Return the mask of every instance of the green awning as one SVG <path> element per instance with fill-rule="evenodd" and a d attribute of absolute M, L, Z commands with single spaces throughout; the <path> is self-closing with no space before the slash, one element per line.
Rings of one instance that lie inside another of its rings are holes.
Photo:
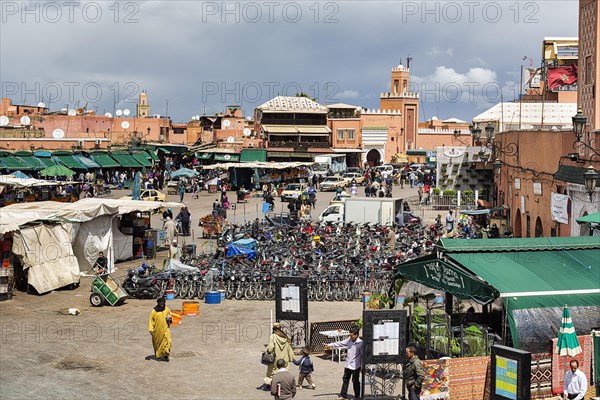
<path fill-rule="evenodd" d="M 438 258 L 434 255 L 429 255 L 399 265 L 395 275 L 396 279 L 402 277 L 422 284 L 429 287 L 451 293 L 456 296 L 463 299 L 473 299 L 480 303 L 486 304 L 494 301 L 500 294 L 495 288 L 484 282 L 478 279 L 467 271 L 463 270 L 458 266 Z"/>
<path fill-rule="evenodd" d="M 4 155 L 0 157 L 0 164 L 2 168 L 10 171 L 25 170 L 33 170 L 34 168 L 30 165 L 21 160 L 20 158 L 8 155 Z"/>
<path fill-rule="evenodd" d="M 240 156 L 239 154 L 225 154 L 215 153 L 214 156 L 214 160 L 217 161 L 235 162 L 239 162 Z"/>
<path fill-rule="evenodd" d="M 87 170 L 87 168 L 73 157 L 73 155 L 60 152 L 53 153 L 53 158 L 59 163 L 71 169 L 83 170 Z"/>
<path fill-rule="evenodd" d="M 128 168 L 135 168 L 142 167 L 129 153 L 121 152 L 111 152 L 110 154 L 112 158 L 116 160 L 120 165 L 120 166 Z"/>
<path fill-rule="evenodd" d="M 197 158 L 203 160 L 207 160 L 211 158 L 213 154 L 214 153 L 197 153 Z"/>
<path fill-rule="evenodd" d="M 56 163 L 53 159 L 52 157 L 44 157 L 36 156 L 35 158 L 45 165 L 43 169 L 44 169 L 51 166 L 56 165 Z"/>
<path fill-rule="evenodd" d="M 149 149 L 149 148 L 144 150 L 144 153 L 146 153 L 148 157 L 154 161 L 155 162 L 159 162 L 160 160 L 153 149 Z"/>
<path fill-rule="evenodd" d="M 44 169 L 49 165 L 47 165 L 41 160 L 35 157 L 34 157 L 32 153 L 28 151 L 19 151 L 12 154 L 27 164 L 31 166 L 33 170 L 40 170 Z"/>
<path fill-rule="evenodd" d="M 566 303 L 571 307 L 591 307 L 597 313 L 590 323 L 600 322 L 600 279 L 600 237 L 546 237 L 542 238 L 508 239 L 442 239 L 438 245 L 439 256 L 427 256 L 398 265 L 396 276 L 404 276 L 428 286 L 451 293 L 463 298 L 467 297 L 477 300 L 482 290 L 493 288 L 502 300 L 507 313 L 514 344 L 518 349 L 520 342 L 531 347 L 531 341 L 525 343 L 520 336 L 524 331 L 524 324 L 529 323 L 522 316 L 528 313 L 542 314 L 542 310 L 561 309 Z"/>
<path fill-rule="evenodd" d="M 595 212 L 597 213 L 590 214 L 580 218 L 576 219 L 576 222 L 580 224 L 585 223 L 590 224 L 592 223 L 596 224 L 600 224 L 600 212 Z"/>
<path fill-rule="evenodd" d="M 120 164 L 108 155 L 108 153 L 102 152 L 95 152 L 90 154 L 93 160 L 97 163 L 103 168 L 111 168 L 120 167 Z"/>
<path fill-rule="evenodd" d="M 132 157 L 140 164 L 144 167 L 152 167 L 153 163 L 149 161 L 146 153 L 144 152 L 133 152 L 135 153 L 131 153 Z"/>
<path fill-rule="evenodd" d="M 101 165 L 100 165 L 96 162 L 90 158 L 86 157 L 85 156 L 76 154 L 76 155 L 72 156 L 79 162 L 89 169 L 96 169 L 101 168 Z"/>
<path fill-rule="evenodd" d="M 241 153 L 240 161 L 243 162 L 251 162 L 255 161 L 266 162 L 267 157 L 267 153 L 265 149 L 243 149 Z"/>

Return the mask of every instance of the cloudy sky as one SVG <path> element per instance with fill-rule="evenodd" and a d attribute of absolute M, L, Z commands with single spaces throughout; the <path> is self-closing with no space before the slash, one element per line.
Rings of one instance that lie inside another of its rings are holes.
<path fill-rule="evenodd" d="M 323 104 L 342 102 L 369 108 L 378 108 L 380 91 L 389 91 L 390 69 L 411 56 L 412 89 L 421 94 L 420 121 L 436 116 L 441 119 L 453 117 L 469 120 L 501 99 L 512 100 L 518 95 L 521 66 L 539 66 L 543 37 L 577 36 L 578 1 L 346 1 L 160 1 L 21 2 L 2 0 L 1 5 L 0 43 L 0 76 L 3 97 L 11 97 L 14 103 L 35 104 L 43 100 L 53 110 L 86 106 L 101 113 L 127 108 L 134 112 L 138 94 L 147 90 L 152 114 L 169 114 L 174 121 L 187 121 L 195 114 L 222 112 L 227 104 L 241 104 L 245 115 L 251 115 L 253 108 L 277 95 L 293 95 L 298 91 L 306 92 Z"/>

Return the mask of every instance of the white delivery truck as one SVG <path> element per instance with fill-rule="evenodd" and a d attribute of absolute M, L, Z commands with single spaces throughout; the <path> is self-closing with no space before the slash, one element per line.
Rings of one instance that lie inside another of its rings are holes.
<path fill-rule="evenodd" d="M 342 203 L 338 203 L 332 204 L 323 211 L 319 217 L 319 223 L 325 223 L 329 222 L 334 223 L 354 223 L 361 224 L 365 223 L 387 225 L 393 225 L 396 220 L 396 216 L 403 206 L 403 199 L 397 198 L 379 198 L 353 197 L 347 199 Z"/>

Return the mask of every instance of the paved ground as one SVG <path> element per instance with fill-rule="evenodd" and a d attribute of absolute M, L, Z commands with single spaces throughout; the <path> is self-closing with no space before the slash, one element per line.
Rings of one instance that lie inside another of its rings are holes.
<path fill-rule="evenodd" d="M 143 398 L 202 399 L 271 399 L 269 393 L 255 390 L 262 382 L 266 369 L 258 360 L 270 333 L 270 312 L 274 307 L 274 302 L 228 300 L 218 305 L 201 304 L 200 317 L 184 317 L 183 324 L 172 329 L 173 345 L 171 363 L 160 363 L 146 358 L 153 353 L 147 326 L 150 310 L 155 304 L 155 300 L 130 300 L 120 307 L 92 308 L 89 303 L 91 277 L 83 277 L 79 289 L 55 291 L 40 297 L 18 292 L 11 301 L 0 302 L 0 399 L 80 399 L 86 397 L 120 399 Z M 316 390 L 302 390 L 296 399 L 334 399 L 339 391 L 344 364 L 314 356 Z M 309 306 L 309 322 L 361 318 L 361 302 L 311 302 Z M 203 193 L 198 200 L 191 200 L 189 193 L 184 200 L 192 213 L 196 237 L 200 236 L 197 227 L 198 218 L 209 213 L 216 195 Z M 256 217 L 262 199 L 253 198 L 246 205 L 245 219 L 250 220 Z M 312 215 L 316 218 L 328 204 L 334 193 L 319 193 L 317 206 Z M 128 268 L 139 266 L 140 260 L 117 264 L 116 277 L 122 277 Z M 235 215 L 229 213 L 229 221 L 244 222 L 244 206 L 240 204 Z M 416 189 L 395 189 L 394 196 L 415 195 Z M 65 315 L 70 306 L 82 311 L 78 316 Z M 172 309 L 180 308 L 182 299 L 167 302 Z M 159 215 L 153 217 L 152 226 L 162 226 Z M 128 193 L 116 190 L 111 197 L 117 198 Z M 168 196 L 171 202 L 179 199 L 175 196 Z M 292 367 L 293 374 L 297 376 L 297 367 Z M 235 193 L 230 192 L 230 199 L 235 199 Z"/>

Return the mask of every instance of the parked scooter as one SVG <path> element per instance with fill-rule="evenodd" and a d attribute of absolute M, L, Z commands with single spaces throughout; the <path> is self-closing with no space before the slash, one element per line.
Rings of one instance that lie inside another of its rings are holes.
<path fill-rule="evenodd" d="M 141 299 L 153 299 L 158 298 L 161 293 L 161 283 L 159 277 L 153 275 L 146 277 L 140 277 L 137 272 L 138 271 L 132 269 L 128 271 L 128 276 L 124 281 L 122 285 L 123 288 L 131 297 Z"/>

